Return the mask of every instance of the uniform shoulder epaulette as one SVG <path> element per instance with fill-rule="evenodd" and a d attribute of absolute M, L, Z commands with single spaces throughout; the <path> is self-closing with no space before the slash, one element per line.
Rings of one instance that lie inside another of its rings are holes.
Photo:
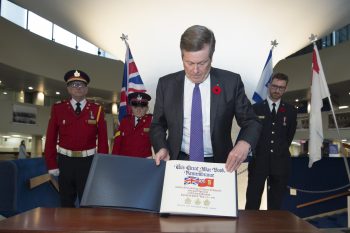
<path fill-rule="evenodd" d="M 62 100 L 55 102 L 55 105 L 57 105 L 67 102 L 66 100 Z"/>
<path fill-rule="evenodd" d="M 100 107 L 101 105 L 101 104 L 94 102 L 89 102 L 89 104 L 96 107 Z"/>

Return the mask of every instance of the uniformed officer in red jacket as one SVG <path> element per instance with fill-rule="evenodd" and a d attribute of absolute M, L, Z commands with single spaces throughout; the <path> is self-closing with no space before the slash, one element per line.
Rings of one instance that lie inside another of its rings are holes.
<path fill-rule="evenodd" d="M 59 175 L 58 181 L 59 183 L 61 203 L 62 207 L 74 207 L 77 196 L 81 200 L 87 178 L 94 153 L 108 153 L 108 147 L 106 123 L 104 116 L 104 112 L 101 106 L 85 99 L 88 91 L 89 76 L 84 72 L 80 70 L 72 70 L 65 73 L 64 80 L 66 81 L 68 93 L 71 95 L 71 99 L 56 103 L 52 106 L 51 113 L 51 117 L 49 121 L 46 135 L 45 154 L 46 163 L 50 174 Z"/>
<path fill-rule="evenodd" d="M 152 156 L 151 144 L 149 136 L 150 125 L 152 120 L 152 114 L 146 114 L 148 110 L 148 102 L 152 99 L 148 94 L 140 92 L 136 92 L 128 95 L 129 104 L 131 105 L 132 115 L 129 115 L 123 118 L 117 131 L 115 135 L 114 143 L 113 147 L 112 154 L 146 158 Z"/>

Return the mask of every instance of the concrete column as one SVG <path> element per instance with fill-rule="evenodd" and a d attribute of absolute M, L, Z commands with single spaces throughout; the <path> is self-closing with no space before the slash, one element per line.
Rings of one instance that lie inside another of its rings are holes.
<path fill-rule="evenodd" d="M 16 101 L 22 103 L 26 102 L 24 101 L 25 99 L 24 91 L 22 90 L 16 94 Z"/>
<path fill-rule="evenodd" d="M 34 97 L 33 104 L 37 105 L 44 106 L 44 101 L 45 97 L 43 93 L 44 92 L 39 92 L 35 93 Z"/>
<path fill-rule="evenodd" d="M 42 157 L 43 152 L 42 145 L 42 136 L 33 136 L 32 138 L 32 142 L 31 157 Z"/>

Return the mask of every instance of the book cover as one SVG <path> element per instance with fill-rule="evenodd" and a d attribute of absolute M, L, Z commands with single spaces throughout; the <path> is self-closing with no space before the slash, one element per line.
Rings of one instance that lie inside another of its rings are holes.
<path fill-rule="evenodd" d="M 156 166 L 153 159 L 136 158 L 132 157 L 111 155 L 96 154 L 93 161 L 87 181 L 81 203 L 81 206 L 101 207 L 107 207 L 159 213 L 194 215 L 207 215 L 237 217 L 237 195 L 236 174 L 226 172 L 224 168 L 224 164 L 214 163 L 206 163 L 174 160 L 165 162 L 162 160 L 160 165 Z"/>
<path fill-rule="evenodd" d="M 153 159 L 148 159 L 114 155 L 96 154 L 94 157 L 81 202 L 80 206 L 107 207 L 154 212 L 159 212 L 162 193 L 165 165 L 164 161 L 157 167 Z"/>

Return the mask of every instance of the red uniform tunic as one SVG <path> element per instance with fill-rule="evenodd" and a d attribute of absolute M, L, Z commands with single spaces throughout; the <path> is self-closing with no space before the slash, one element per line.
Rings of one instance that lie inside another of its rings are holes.
<path fill-rule="evenodd" d="M 117 132 L 115 136 L 112 154 L 119 155 L 123 155 L 137 157 L 147 157 L 152 156 L 151 144 L 149 134 L 150 126 L 152 119 L 152 114 L 147 114 L 140 119 L 139 123 L 135 127 L 135 117 L 130 115 L 126 117 L 122 120 Z"/>
<path fill-rule="evenodd" d="M 65 149 L 75 151 L 82 151 L 96 148 L 96 140 L 97 142 L 97 153 L 108 153 L 108 144 L 106 122 L 104 118 L 104 112 L 100 105 L 87 101 L 86 105 L 79 115 L 76 114 L 69 100 L 68 100 L 53 104 L 51 111 L 51 117 L 49 121 L 46 135 L 45 156 L 48 169 L 54 169 L 58 167 L 57 162 L 57 144 Z"/>

